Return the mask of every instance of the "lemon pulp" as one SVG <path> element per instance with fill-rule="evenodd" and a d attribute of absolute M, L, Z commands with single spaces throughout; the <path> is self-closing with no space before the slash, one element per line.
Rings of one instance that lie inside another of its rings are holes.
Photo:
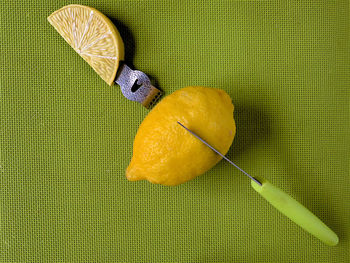
<path fill-rule="evenodd" d="M 88 6 L 78 5 L 67 5 L 51 14 L 47 19 L 50 23 L 66 41 L 100 76 L 107 84 L 112 85 L 116 75 L 117 70 L 119 66 L 119 61 L 124 59 L 124 45 L 119 33 L 111 21 L 107 17 L 97 10 Z"/>

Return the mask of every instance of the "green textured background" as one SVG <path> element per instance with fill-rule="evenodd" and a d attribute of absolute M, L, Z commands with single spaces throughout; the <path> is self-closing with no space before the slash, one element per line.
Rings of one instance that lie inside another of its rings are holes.
<path fill-rule="evenodd" d="M 78 2 L 97 8 L 115 21 L 120 29 L 128 47 L 127 59 L 138 68 L 156 79 L 158 85 L 168 94 L 187 85 L 205 85 L 224 89 L 230 94 L 236 107 L 237 135 L 228 156 L 253 175 L 264 176 L 303 203 L 339 235 L 340 243 L 335 247 L 328 247 L 303 231 L 265 202 L 250 186 L 249 180 L 228 164 L 221 162 L 203 176 L 177 187 L 166 187 L 143 182 L 128 182 L 123 174 L 132 154 L 133 138 L 147 111 L 139 105 L 125 100 L 117 86 L 109 87 L 94 72 L 64 41 L 47 21 L 47 15 L 71 1 L 17 1 L 1 0 L 0 5 L 1 66 L 0 121 L 0 262 L 277 262 L 350 262 L 349 91 L 350 84 L 349 27 L 349 5 L 347 1 L 240 2 L 228 1 L 125 1 L 107 0 Z"/>

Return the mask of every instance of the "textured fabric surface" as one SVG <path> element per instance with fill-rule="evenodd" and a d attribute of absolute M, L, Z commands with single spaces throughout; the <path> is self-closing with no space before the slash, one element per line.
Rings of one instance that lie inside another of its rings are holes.
<path fill-rule="evenodd" d="M 132 154 L 132 142 L 139 125 L 147 113 L 146 109 L 125 99 L 117 86 L 109 87 L 65 42 L 45 19 L 51 13 L 72 1 L 19 1 L 1 0 L 0 5 L 0 66 L 0 147 L 0 262 L 350 262 L 349 93 L 350 80 L 349 31 L 349 5 L 347 1 L 256 1 L 125 1 L 107 0 L 78 2 L 96 8 L 111 18 L 120 30 L 127 47 L 127 60 L 156 80 L 157 85 L 168 94 L 187 85 L 204 85 L 225 89 L 234 100 L 237 135 L 228 156 L 249 173 L 266 178 L 304 204 L 339 235 L 340 241 L 336 247 L 328 247 L 301 229 L 274 209 L 253 190 L 248 179 L 228 163 L 221 162 L 203 176 L 177 187 L 166 187 L 143 182 L 127 182 L 124 173 Z"/>

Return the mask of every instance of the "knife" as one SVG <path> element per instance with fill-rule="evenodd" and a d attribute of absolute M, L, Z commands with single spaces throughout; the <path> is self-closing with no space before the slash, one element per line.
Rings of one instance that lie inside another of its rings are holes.
<path fill-rule="evenodd" d="M 203 139 L 198 135 L 179 122 L 176 122 L 216 153 L 251 179 L 251 187 L 257 192 L 279 211 L 305 230 L 322 241 L 329 246 L 333 246 L 337 245 L 339 240 L 337 235 L 315 215 L 305 207 L 289 195 L 263 178 L 256 179 L 240 168 L 224 155 Z"/>

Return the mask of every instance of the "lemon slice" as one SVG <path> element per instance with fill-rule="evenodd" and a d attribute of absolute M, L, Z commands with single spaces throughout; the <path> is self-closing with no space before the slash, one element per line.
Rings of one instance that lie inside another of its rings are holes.
<path fill-rule="evenodd" d="M 67 5 L 51 14 L 48 18 L 49 22 L 75 51 L 88 62 L 90 66 L 94 69 L 107 84 L 112 85 L 116 75 L 120 60 L 124 60 L 124 44 L 118 31 L 111 21 L 107 17 L 97 10 L 90 7 L 79 5 Z"/>

